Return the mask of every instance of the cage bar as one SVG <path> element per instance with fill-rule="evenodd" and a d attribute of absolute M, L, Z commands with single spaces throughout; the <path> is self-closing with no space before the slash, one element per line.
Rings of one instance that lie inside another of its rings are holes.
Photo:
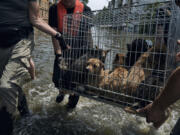
<path fill-rule="evenodd" d="M 64 17 L 64 24 L 63 34 L 67 44 L 71 45 L 71 49 L 63 51 L 63 59 L 60 64 L 61 76 L 59 81 L 60 85 L 60 89 L 77 93 L 86 97 L 95 99 L 106 103 L 120 106 L 124 108 L 128 106 L 137 109 L 145 106 L 153 101 L 163 88 L 166 82 L 168 77 L 174 68 L 175 58 L 175 54 L 177 50 L 176 40 L 179 36 L 177 24 L 178 24 L 180 19 L 177 15 L 179 13 L 174 2 L 170 1 L 166 2 L 161 2 L 139 5 L 135 5 L 128 7 L 123 7 L 116 9 L 109 9 L 83 13 L 69 14 Z"/>

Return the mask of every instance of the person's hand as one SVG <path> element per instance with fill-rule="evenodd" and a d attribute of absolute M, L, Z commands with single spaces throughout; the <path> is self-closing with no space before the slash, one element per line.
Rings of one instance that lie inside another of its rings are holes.
<path fill-rule="evenodd" d="M 62 50 L 64 50 L 69 49 L 69 45 L 67 44 L 66 43 L 64 39 L 62 34 L 58 32 L 57 33 L 55 36 L 56 39 L 58 40 Z"/>
<path fill-rule="evenodd" d="M 180 6 L 180 0 L 175 0 L 175 3 L 178 5 L 176 6 Z"/>
<path fill-rule="evenodd" d="M 67 49 L 71 49 L 71 48 L 67 43 Z"/>
<path fill-rule="evenodd" d="M 62 58 L 63 60 L 62 54 L 55 54 L 55 60 L 58 65 L 60 65 Z"/>
<path fill-rule="evenodd" d="M 136 111 L 139 113 L 143 113 L 146 114 L 146 120 L 148 123 L 152 122 L 154 127 L 158 129 L 161 125 L 165 122 L 169 115 L 167 115 L 166 111 L 161 109 L 160 107 L 152 103 L 150 104 L 145 107 Z"/>

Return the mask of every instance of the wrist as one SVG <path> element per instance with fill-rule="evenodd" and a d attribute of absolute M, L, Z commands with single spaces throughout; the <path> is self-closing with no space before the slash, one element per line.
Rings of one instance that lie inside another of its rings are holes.
<path fill-rule="evenodd" d="M 165 111 L 167 107 L 166 107 L 164 103 L 163 104 L 159 98 L 157 98 L 154 102 L 152 106 L 153 106 L 153 108 L 157 109 L 163 112 Z"/>
<path fill-rule="evenodd" d="M 59 39 L 62 37 L 62 34 L 59 32 L 58 31 L 54 37 L 55 38 L 58 40 Z"/>
<path fill-rule="evenodd" d="M 62 55 L 63 54 L 55 53 L 56 58 L 57 57 L 61 57 Z"/>

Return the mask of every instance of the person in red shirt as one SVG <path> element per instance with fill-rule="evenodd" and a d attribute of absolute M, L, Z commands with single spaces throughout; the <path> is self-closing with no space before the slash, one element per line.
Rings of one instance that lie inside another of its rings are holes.
<path fill-rule="evenodd" d="M 82 54 L 79 54 L 79 49 L 84 47 L 85 48 L 86 48 L 90 47 L 90 43 L 92 43 L 93 42 L 88 40 L 92 38 L 90 34 L 88 36 L 84 34 L 90 33 L 91 33 L 89 28 L 91 27 L 86 24 L 82 24 L 81 20 L 81 16 L 79 19 L 75 17 L 75 21 L 77 19 L 79 23 L 74 23 L 72 19 L 67 19 L 67 23 L 63 24 L 64 19 L 63 17 L 68 14 L 76 14 L 75 16 L 77 16 L 77 14 L 75 13 L 83 13 L 83 15 L 87 15 L 92 11 L 89 7 L 78 0 L 61 0 L 56 4 L 54 4 L 50 7 L 49 12 L 49 25 L 59 32 L 64 34 L 63 29 L 68 31 L 65 31 L 64 32 L 69 36 L 67 42 L 68 44 L 73 51 L 78 57 Z M 59 68 L 59 64 L 61 60 L 62 58 L 63 60 L 63 54 L 64 50 L 60 47 L 61 43 L 62 42 L 57 42 L 57 41 L 53 36 L 52 38 L 52 42 L 56 49 L 54 50 L 55 56 L 54 66 L 53 77 L 52 79 L 55 85 L 55 87 L 59 89 L 59 94 L 56 99 L 56 102 L 59 103 L 63 101 L 65 93 L 61 90 L 60 79 L 61 78 L 63 73 Z M 69 108 L 75 108 L 78 102 L 79 98 L 79 96 L 75 94 L 70 94 L 69 96 L 69 100 L 67 106 Z M 67 28 L 70 28 L 69 24 L 74 24 L 75 24 L 74 28 L 72 25 L 70 32 L 67 30 L 70 30 Z M 77 59 L 73 56 L 70 57 L 74 60 Z M 89 38 L 84 38 L 86 37 L 91 37 Z M 74 48 L 78 48 L 78 49 L 74 49 Z M 67 84 L 70 85 L 70 84 L 71 83 Z M 64 79 L 63 77 L 62 80 Z"/>

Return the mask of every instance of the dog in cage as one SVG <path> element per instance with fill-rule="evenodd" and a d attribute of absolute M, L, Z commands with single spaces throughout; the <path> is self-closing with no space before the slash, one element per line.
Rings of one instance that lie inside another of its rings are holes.
<path fill-rule="evenodd" d="M 124 82 L 123 80 L 127 78 L 128 74 L 128 73 L 127 69 L 126 69 L 122 67 L 118 67 L 115 69 L 110 73 L 106 76 L 104 76 L 104 77 L 100 83 L 99 86 L 101 88 L 114 91 L 119 92 L 124 92 L 121 90 L 124 90 L 124 86 L 123 82 Z"/>
<path fill-rule="evenodd" d="M 142 54 L 147 51 L 149 47 L 146 41 L 147 40 L 139 39 L 141 38 L 137 39 L 133 40 L 134 41 L 130 44 L 127 44 L 127 51 L 128 51 L 126 56 L 125 63 L 126 67 L 130 68 L 131 67 L 134 65 L 141 55 Z"/>
<path fill-rule="evenodd" d="M 148 50 L 148 51 L 141 55 L 136 63 L 131 68 L 129 71 L 129 74 L 125 83 L 125 86 L 129 94 L 135 93 L 137 89 L 137 88 L 140 84 L 142 82 L 151 75 L 155 72 L 158 71 L 164 71 L 165 69 L 166 59 L 167 55 L 166 57 L 167 50 L 166 49 L 166 45 L 155 45 L 149 49 Z"/>
<path fill-rule="evenodd" d="M 99 58 L 104 64 L 105 62 L 105 61 L 107 54 L 112 50 L 110 49 L 105 49 L 107 50 L 100 49 L 97 45 L 95 49 L 94 48 L 82 49 L 81 48 L 79 49 L 78 50 L 79 53 L 83 55 L 78 55 L 81 57 L 77 58 L 77 61 L 75 60 L 77 62 L 73 62 L 75 63 L 79 66 L 80 64 L 78 62 L 80 62 L 81 64 L 82 66 L 82 62 L 79 61 L 81 60 L 84 61 L 85 57 L 87 61 L 88 59 L 89 58 Z M 67 70 L 71 67 L 69 66 L 68 68 L 69 63 L 73 63 L 72 62 L 68 62 L 71 60 L 67 58 L 62 58 L 62 59 L 59 65 L 60 69 L 65 70 Z M 68 55 L 71 56 L 74 54 L 72 50 L 71 53 L 68 49 L 69 52 L 66 53 L 67 56 L 65 57 L 68 57 Z M 84 62 L 83 66 L 85 64 Z"/>
<path fill-rule="evenodd" d="M 117 68 L 121 66 L 124 67 L 125 61 L 125 54 L 119 53 L 118 52 L 115 56 L 115 57 L 112 63 L 112 71 L 113 71 Z"/>
<path fill-rule="evenodd" d="M 99 87 L 100 82 L 101 83 L 105 76 L 108 76 L 109 72 L 109 70 L 105 70 L 104 65 L 104 64 L 100 59 L 96 58 L 90 58 L 87 62 L 86 71 L 87 69 L 88 75 L 88 84 L 96 87 Z"/>
<path fill-rule="evenodd" d="M 104 64 L 105 62 L 105 61 L 107 54 L 112 50 L 110 49 L 105 49 L 107 50 L 100 49 L 96 44 L 95 49 L 99 52 L 100 52 L 99 56 L 100 54 L 100 59 Z"/>
<path fill-rule="evenodd" d="M 120 66 L 118 67 L 110 73 L 109 70 L 105 70 L 104 67 L 104 63 L 100 60 L 96 58 L 90 58 L 87 63 L 87 67 L 86 68 L 88 72 L 88 84 L 92 86 L 94 86 L 98 88 L 102 88 L 107 90 L 116 91 L 120 92 L 121 89 L 124 89 L 120 87 L 125 85 L 122 84 L 123 80 L 123 79 L 127 78 L 128 74 L 128 70 Z M 96 94 L 100 94 L 100 96 L 103 96 L 104 93 L 100 93 L 100 91 L 96 91 Z"/>
<path fill-rule="evenodd" d="M 100 67 L 95 67 L 94 70 L 99 70 L 96 68 L 100 68 L 104 69 L 104 64 L 103 60 L 105 61 L 106 56 L 108 51 L 110 50 L 97 49 L 99 50 L 95 49 L 91 48 L 92 49 L 82 50 L 86 53 L 77 59 L 73 60 L 71 64 L 69 65 L 67 65 L 67 67 L 64 71 L 64 86 L 65 86 L 69 89 L 74 88 L 78 85 L 88 84 L 88 74 L 91 74 L 93 69 L 91 70 L 89 69 L 88 71 L 87 67 L 87 63 L 92 60 L 90 59 L 95 59 L 94 63 L 99 64 Z M 92 62 L 91 65 L 93 64 Z M 67 58 L 66 60 L 68 60 Z M 69 63 L 68 61 L 67 63 Z"/>

